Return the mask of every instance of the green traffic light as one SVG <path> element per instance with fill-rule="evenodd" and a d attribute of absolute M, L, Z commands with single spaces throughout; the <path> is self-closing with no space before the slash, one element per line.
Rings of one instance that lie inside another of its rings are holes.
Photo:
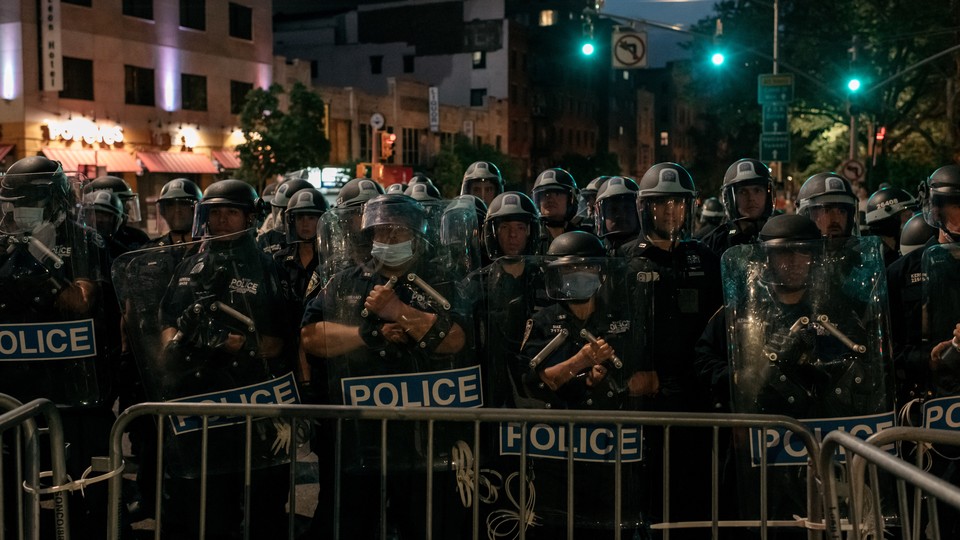
<path fill-rule="evenodd" d="M 861 82 L 858 78 L 853 78 L 848 81 L 847 86 L 850 91 L 854 92 L 858 91 L 861 87 Z"/>
<path fill-rule="evenodd" d="M 725 61 L 725 56 L 721 53 L 717 52 L 719 53 L 714 53 L 711 57 L 711 61 L 715 66 L 719 66 L 723 64 Z"/>
<path fill-rule="evenodd" d="M 589 41 L 582 44 L 581 51 L 583 55 L 587 56 L 591 56 L 595 52 L 595 48 L 593 44 Z"/>

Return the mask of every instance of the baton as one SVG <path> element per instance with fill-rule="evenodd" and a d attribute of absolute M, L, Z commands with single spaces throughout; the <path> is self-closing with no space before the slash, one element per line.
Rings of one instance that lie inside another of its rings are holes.
<path fill-rule="evenodd" d="M 255 333 L 255 325 L 253 320 L 243 314 L 230 306 L 219 301 L 215 301 L 210 306 L 210 311 L 214 312 L 219 310 L 243 324 L 246 325 L 248 332 Z"/>
<path fill-rule="evenodd" d="M 448 300 L 444 297 L 421 278 L 413 273 L 407 275 L 407 280 L 414 284 L 441 305 L 441 306 L 445 311 L 450 309 L 451 305 Z"/>
<path fill-rule="evenodd" d="M 26 236 L 27 243 L 28 243 L 42 253 L 46 257 L 53 261 L 54 268 L 58 269 L 63 265 L 64 261 L 45 245 L 44 243 L 32 236 Z"/>
<path fill-rule="evenodd" d="M 536 368 L 545 358 L 551 354 L 565 341 L 569 334 L 568 330 L 564 328 L 538 353 L 531 360 L 529 364 L 529 368 Z"/>
<path fill-rule="evenodd" d="M 810 322 L 810 318 L 806 316 L 801 316 L 791 326 L 788 331 L 790 335 L 796 334 L 802 327 L 808 325 Z M 763 352 L 768 358 L 771 362 L 776 362 L 778 357 L 777 353 L 773 352 Z"/>
<path fill-rule="evenodd" d="M 853 351 L 859 353 L 865 353 L 867 348 L 863 345 L 859 345 L 855 343 L 848 337 L 839 330 L 836 326 L 829 322 L 829 318 L 825 313 L 816 317 L 823 327 L 835 337 L 843 344 Z"/>
<path fill-rule="evenodd" d="M 591 333 L 586 329 L 582 329 L 580 332 L 580 336 L 586 339 L 595 345 L 598 345 L 598 339 Z M 622 368 L 623 364 L 621 360 L 616 354 L 613 354 L 611 358 L 614 366 L 618 369 Z"/>
<path fill-rule="evenodd" d="M 396 276 L 391 276 L 387 282 L 384 286 L 387 289 L 393 289 L 397 282 Z M 365 318 L 369 317 L 369 311 L 366 307 L 361 312 L 361 316 Z"/>

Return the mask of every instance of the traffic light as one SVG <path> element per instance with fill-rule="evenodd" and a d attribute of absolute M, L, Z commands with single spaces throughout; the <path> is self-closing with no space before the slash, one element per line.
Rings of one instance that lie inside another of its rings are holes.
<path fill-rule="evenodd" d="M 711 56 L 711 63 L 715 66 L 720 67 L 725 61 L 725 55 L 720 51 L 715 51 Z"/>
<path fill-rule="evenodd" d="M 847 83 L 847 87 L 850 92 L 856 92 L 860 90 L 862 84 L 860 79 L 856 77 L 851 77 Z"/>
<path fill-rule="evenodd" d="M 396 140 L 396 134 L 387 132 L 380 132 L 380 153 L 381 159 L 389 159 L 393 154 L 393 146 Z"/>
<path fill-rule="evenodd" d="M 580 44 L 580 51 L 582 55 L 590 57 L 595 53 L 596 49 L 594 42 L 594 28 L 592 19 L 588 13 L 585 13 L 581 16 L 582 20 L 582 28 Z"/>
<path fill-rule="evenodd" d="M 591 56 L 595 51 L 595 47 L 591 40 L 586 40 L 582 42 L 581 49 L 581 53 L 585 56 Z"/>

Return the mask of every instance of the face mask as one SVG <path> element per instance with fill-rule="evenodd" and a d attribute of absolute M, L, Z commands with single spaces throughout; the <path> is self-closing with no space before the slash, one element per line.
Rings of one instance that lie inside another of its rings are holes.
<path fill-rule="evenodd" d="M 43 217 L 44 207 L 15 207 L 13 210 L 14 221 L 22 230 L 31 231 L 43 221 Z"/>
<path fill-rule="evenodd" d="M 562 292 L 566 298 L 577 300 L 585 300 L 591 297 L 601 287 L 601 282 L 599 274 L 592 272 L 573 272 L 568 274 L 563 275 Z"/>
<path fill-rule="evenodd" d="M 395 244 L 389 244 L 377 242 L 373 242 L 371 252 L 371 256 L 386 265 L 395 267 L 403 265 L 413 259 L 413 240 L 408 241 Z"/>

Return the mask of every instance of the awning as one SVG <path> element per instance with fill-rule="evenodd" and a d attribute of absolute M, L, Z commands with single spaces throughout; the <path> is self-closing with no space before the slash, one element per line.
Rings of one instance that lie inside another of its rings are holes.
<path fill-rule="evenodd" d="M 144 168 L 150 172 L 157 173 L 210 174 L 218 174 L 218 170 L 207 156 L 188 152 L 137 152 L 137 158 L 141 160 Z"/>
<path fill-rule="evenodd" d="M 238 152 L 234 150 L 212 150 L 212 158 L 218 162 L 223 169 L 230 170 L 240 169 L 241 165 Z"/>
<path fill-rule="evenodd" d="M 2 161 L 6 156 L 14 147 L 14 145 L 8 145 L 0 144 L 0 161 Z"/>
<path fill-rule="evenodd" d="M 107 172 L 118 173 L 139 172 L 140 168 L 134 158 L 126 151 L 118 150 L 69 149 L 65 148 L 43 147 L 42 152 L 47 158 L 60 162 L 65 172 L 79 171 L 81 165 L 93 165 L 105 167 Z"/>

